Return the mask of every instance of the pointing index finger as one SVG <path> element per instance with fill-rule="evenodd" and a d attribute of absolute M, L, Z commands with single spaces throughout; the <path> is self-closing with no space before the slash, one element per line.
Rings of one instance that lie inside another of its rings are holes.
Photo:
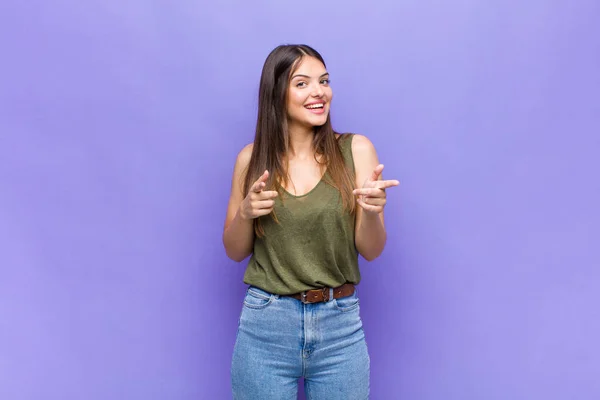
<path fill-rule="evenodd" d="M 265 171 L 257 180 L 253 185 L 251 190 L 257 193 L 260 193 L 265 185 L 266 181 L 269 177 L 269 173 L 266 169 Z"/>
<path fill-rule="evenodd" d="M 382 172 L 384 168 L 384 164 L 380 164 L 376 166 L 371 176 L 371 180 L 373 181 L 377 181 Z"/>
<path fill-rule="evenodd" d="M 375 182 L 375 186 L 380 189 L 384 189 L 400 185 L 398 180 L 381 180 L 383 181 L 379 181 Z"/>

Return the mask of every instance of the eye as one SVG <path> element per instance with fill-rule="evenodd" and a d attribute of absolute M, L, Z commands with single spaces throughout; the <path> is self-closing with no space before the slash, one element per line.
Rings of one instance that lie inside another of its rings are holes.
<path fill-rule="evenodd" d="M 326 79 L 321 80 L 321 84 L 325 85 L 329 85 L 330 83 L 330 79 L 328 78 Z"/>
<path fill-rule="evenodd" d="M 304 87 L 306 86 L 306 82 L 302 81 L 300 83 L 299 81 L 296 85 L 296 87 Z"/>

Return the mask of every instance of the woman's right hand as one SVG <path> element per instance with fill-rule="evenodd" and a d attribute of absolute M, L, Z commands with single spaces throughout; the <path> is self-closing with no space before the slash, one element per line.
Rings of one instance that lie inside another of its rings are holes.
<path fill-rule="evenodd" d="M 269 172 L 265 171 L 252 186 L 249 192 L 240 205 L 240 217 L 245 220 L 255 219 L 261 216 L 269 214 L 273 210 L 274 200 L 278 196 L 278 191 L 263 191 L 266 185 L 266 182 L 269 176 Z"/>

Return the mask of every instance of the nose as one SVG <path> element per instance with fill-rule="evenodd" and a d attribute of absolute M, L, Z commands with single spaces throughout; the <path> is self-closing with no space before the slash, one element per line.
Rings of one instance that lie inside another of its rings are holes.
<path fill-rule="evenodd" d="M 314 97 L 322 97 L 324 93 L 323 89 L 320 84 L 316 84 L 318 85 L 314 85 L 313 88 L 311 95 Z"/>

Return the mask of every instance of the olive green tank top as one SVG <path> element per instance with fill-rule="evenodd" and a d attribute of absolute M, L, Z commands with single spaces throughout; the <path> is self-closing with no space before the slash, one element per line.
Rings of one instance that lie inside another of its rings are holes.
<path fill-rule="evenodd" d="M 244 276 L 244 282 L 275 294 L 286 295 L 324 287 L 338 287 L 348 282 L 356 284 L 360 283 L 360 274 L 358 264 L 358 253 L 355 246 L 355 217 L 344 209 L 339 191 L 324 180 L 325 175 L 310 192 L 301 196 L 295 196 L 287 192 L 276 198 L 274 208 L 278 221 L 274 221 L 271 215 L 260 217 L 265 235 L 255 238 L 253 251 Z M 340 135 L 338 140 L 347 168 L 354 172 L 354 163 L 351 150 L 352 134 Z"/>

